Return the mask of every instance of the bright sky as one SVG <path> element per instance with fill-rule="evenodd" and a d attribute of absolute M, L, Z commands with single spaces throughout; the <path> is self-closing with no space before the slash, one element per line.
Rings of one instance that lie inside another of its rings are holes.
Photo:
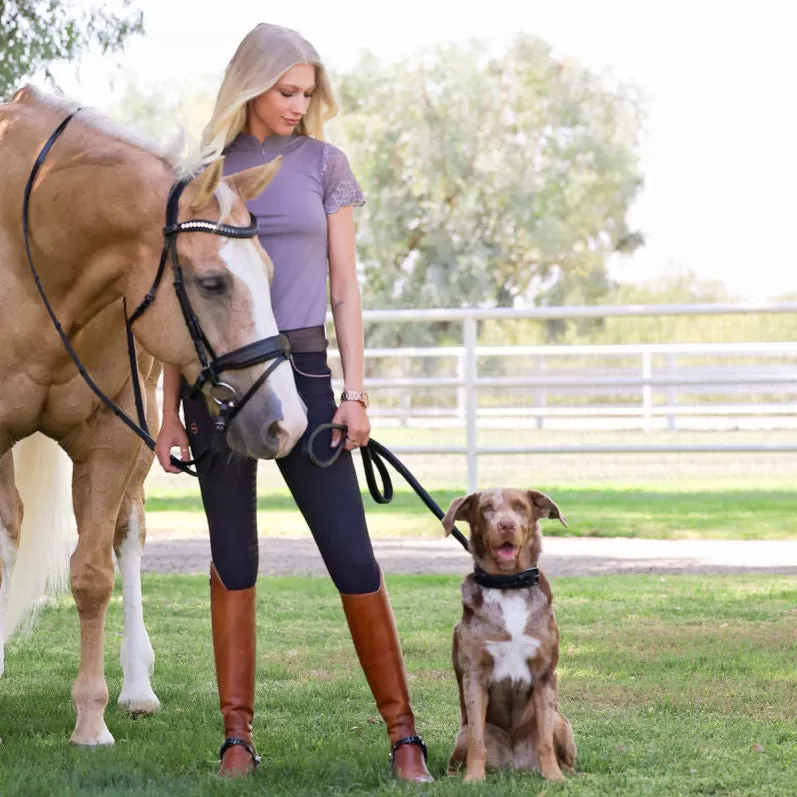
<path fill-rule="evenodd" d="M 144 13 L 147 36 L 132 43 L 124 54 L 107 60 L 89 59 L 78 68 L 57 71 L 62 86 L 77 99 L 102 109 L 117 99 L 106 77 L 118 64 L 145 84 L 186 78 L 194 68 L 201 75 L 222 71 L 240 39 L 256 22 L 269 21 L 297 28 L 313 43 L 333 69 L 350 67 L 364 47 L 385 58 L 400 57 L 431 43 L 486 36 L 500 41 L 522 30 L 547 39 L 557 51 L 596 69 L 610 68 L 618 77 L 637 83 L 648 99 L 647 133 L 641 153 L 646 186 L 632 213 L 632 222 L 646 234 L 648 245 L 632 257 L 619 259 L 611 268 L 620 279 L 647 279 L 689 267 L 705 278 L 722 280 L 740 299 L 755 300 L 797 289 L 797 255 L 791 241 L 797 212 L 797 113 L 793 83 L 797 72 L 797 49 L 793 42 L 797 12 L 796 0 L 500 0 L 334 0 L 292 0 L 287 13 L 262 0 L 136 0 Z"/>

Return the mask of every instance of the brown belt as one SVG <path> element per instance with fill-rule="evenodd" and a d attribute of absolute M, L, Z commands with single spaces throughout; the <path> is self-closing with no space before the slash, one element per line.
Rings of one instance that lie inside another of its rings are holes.
<path fill-rule="evenodd" d="M 327 351 L 328 343 L 323 325 L 289 330 L 283 330 L 282 332 L 288 339 L 292 353 L 296 354 Z"/>

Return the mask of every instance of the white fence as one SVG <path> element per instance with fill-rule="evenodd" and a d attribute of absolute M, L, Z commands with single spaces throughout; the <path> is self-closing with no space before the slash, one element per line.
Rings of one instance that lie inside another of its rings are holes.
<path fill-rule="evenodd" d="M 442 363 L 450 359 L 449 376 L 374 376 L 366 381 L 374 397 L 373 420 L 403 424 L 454 425 L 465 429 L 465 445 L 394 446 L 396 453 L 464 454 L 467 458 L 469 490 L 477 487 L 479 454 L 782 451 L 797 451 L 797 443 L 772 441 L 699 443 L 686 439 L 682 442 L 656 443 L 643 437 L 638 444 L 524 445 L 479 445 L 479 430 L 491 426 L 544 428 L 551 423 L 584 429 L 637 428 L 641 431 L 718 428 L 718 424 L 748 419 L 754 428 L 797 429 L 797 342 L 596 345 L 480 346 L 477 341 L 477 321 L 492 319 L 564 319 L 767 314 L 797 313 L 797 303 L 780 303 L 558 308 L 366 311 L 367 322 L 406 323 L 456 320 L 462 323 L 461 346 L 367 349 L 366 360 L 434 358 Z M 521 406 L 504 401 L 500 406 L 480 406 L 479 393 L 520 390 L 526 394 Z M 457 395 L 454 401 L 438 406 L 413 407 L 412 394 L 436 389 Z M 525 361 L 527 374 L 497 376 L 480 373 L 479 362 L 492 359 L 503 362 L 503 370 L 512 370 L 512 362 Z M 380 405 L 380 394 L 401 391 L 403 399 L 391 406 Z M 529 376 L 528 362 L 535 363 Z"/>

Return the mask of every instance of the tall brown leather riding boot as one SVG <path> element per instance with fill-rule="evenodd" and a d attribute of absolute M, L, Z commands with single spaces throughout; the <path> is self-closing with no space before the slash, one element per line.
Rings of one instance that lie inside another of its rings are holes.
<path fill-rule="evenodd" d="M 226 589 L 217 572 L 215 566 L 211 565 L 210 576 L 211 616 L 213 644 L 221 712 L 224 719 L 225 739 L 220 751 L 220 776 L 241 776 L 250 774 L 259 763 L 252 737 L 256 666 L 256 587 L 232 591 Z"/>
<path fill-rule="evenodd" d="M 357 654 L 380 713 L 385 721 L 391 744 L 391 759 L 394 778 L 411 782 L 429 782 L 434 781 L 426 766 L 426 748 L 420 736 L 416 734 L 413 713 L 411 709 L 405 670 L 392 608 L 382 578 L 378 592 L 361 595 L 340 595 Z"/>

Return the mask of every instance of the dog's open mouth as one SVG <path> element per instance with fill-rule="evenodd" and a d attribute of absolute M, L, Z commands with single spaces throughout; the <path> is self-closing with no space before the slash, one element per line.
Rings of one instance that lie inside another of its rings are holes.
<path fill-rule="evenodd" d="M 516 558 L 519 552 L 519 548 L 511 543 L 509 542 L 505 542 L 500 547 L 493 549 L 493 553 L 496 559 L 496 560 L 505 562 L 512 561 Z"/>

